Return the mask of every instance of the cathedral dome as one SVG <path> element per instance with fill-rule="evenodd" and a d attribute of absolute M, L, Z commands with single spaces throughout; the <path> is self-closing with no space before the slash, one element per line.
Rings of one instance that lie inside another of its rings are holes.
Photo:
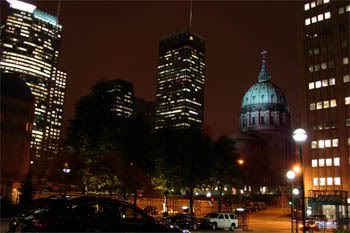
<path fill-rule="evenodd" d="M 263 51 L 262 54 L 263 55 L 262 66 L 258 76 L 258 82 L 252 85 L 245 94 L 242 100 L 241 117 L 241 123 L 240 123 L 242 131 L 264 129 L 276 128 L 282 125 L 284 126 L 289 125 L 289 110 L 288 106 L 287 99 L 281 89 L 270 81 L 271 77 L 266 67 L 266 51 Z"/>

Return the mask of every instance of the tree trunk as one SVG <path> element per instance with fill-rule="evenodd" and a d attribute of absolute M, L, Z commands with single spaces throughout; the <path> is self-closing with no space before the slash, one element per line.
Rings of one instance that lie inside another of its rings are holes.
<path fill-rule="evenodd" d="M 221 195 L 223 190 L 222 186 L 219 187 L 219 191 L 218 206 L 218 211 L 221 212 L 222 210 L 222 195 Z"/>
<path fill-rule="evenodd" d="M 137 203 L 137 190 L 135 190 L 134 193 L 134 199 L 133 200 L 135 208 L 137 206 L 136 201 Z"/>
<path fill-rule="evenodd" d="M 193 189 L 191 186 L 189 189 L 190 206 L 190 214 L 193 214 L 193 206 L 194 202 L 193 195 Z"/>

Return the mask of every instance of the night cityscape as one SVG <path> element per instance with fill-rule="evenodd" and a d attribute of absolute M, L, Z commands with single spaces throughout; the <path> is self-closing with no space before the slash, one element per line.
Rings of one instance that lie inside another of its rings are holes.
<path fill-rule="evenodd" d="M 321 0 L 289 1 L 76 1 L 2 0 L 0 4 L 1 154 L 0 232 L 214 232 L 227 230 L 245 232 L 350 232 L 350 50 L 349 1 Z"/>

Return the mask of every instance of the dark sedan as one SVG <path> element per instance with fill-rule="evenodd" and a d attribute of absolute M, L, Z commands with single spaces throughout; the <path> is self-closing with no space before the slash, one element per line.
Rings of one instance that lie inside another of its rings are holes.
<path fill-rule="evenodd" d="M 195 216 L 188 214 L 176 214 L 176 215 L 169 217 L 168 218 L 169 223 L 173 225 L 177 226 L 182 229 L 191 229 L 196 230 L 200 227 L 201 223 L 200 222 Z"/>
<path fill-rule="evenodd" d="M 16 218 L 11 221 L 9 232 L 181 232 L 179 229 L 171 225 L 167 227 L 159 224 L 151 217 L 141 210 L 126 202 L 94 197 L 76 197 L 67 199 L 59 198 L 55 198 L 39 199 L 35 200 L 31 206 L 27 208 Z"/>

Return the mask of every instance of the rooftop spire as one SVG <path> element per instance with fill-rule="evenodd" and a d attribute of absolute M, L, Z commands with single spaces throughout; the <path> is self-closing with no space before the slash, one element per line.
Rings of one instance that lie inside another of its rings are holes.
<path fill-rule="evenodd" d="M 262 64 L 260 72 L 258 76 L 258 80 L 259 82 L 263 82 L 268 81 L 271 77 L 266 68 L 267 51 L 266 50 L 262 50 L 264 51 L 261 51 L 262 59 Z"/>
<path fill-rule="evenodd" d="M 192 17 L 192 0 L 190 0 L 190 4 L 189 19 L 189 26 L 188 30 L 191 31 Z"/>

